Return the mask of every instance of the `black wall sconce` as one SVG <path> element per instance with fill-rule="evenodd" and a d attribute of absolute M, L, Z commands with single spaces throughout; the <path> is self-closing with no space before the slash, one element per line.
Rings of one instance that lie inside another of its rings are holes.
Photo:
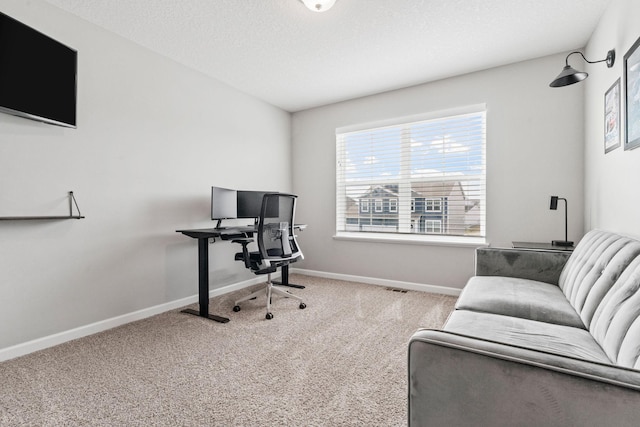
<path fill-rule="evenodd" d="M 606 62 L 608 68 L 611 68 L 615 62 L 615 50 L 613 49 L 608 51 L 607 56 L 605 59 L 598 61 L 591 61 L 587 60 L 582 52 L 576 51 L 567 55 L 566 60 L 566 64 L 562 71 L 549 85 L 551 87 L 561 87 L 573 84 L 582 81 L 588 77 L 588 73 L 575 70 L 568 63 L 569 56 L 576 54 L 580 54 L 586 62 L 591 64 L 593 63 Z"/>
<path fill-rule="evenodd" d="M 558 200 L 563 200 L 565 203 L 565 241 L 559 240 L 553 240 L 552 245 L 564 247 L 568 247 L 573 246 L 573 242 L 568 240 L 568 217 L 567 213 L 568 209 L 568 204 L 566 198 L 561 198 L 557 196 L 551 196 L 550 203 L 550 210 L 557 210 Z"/>

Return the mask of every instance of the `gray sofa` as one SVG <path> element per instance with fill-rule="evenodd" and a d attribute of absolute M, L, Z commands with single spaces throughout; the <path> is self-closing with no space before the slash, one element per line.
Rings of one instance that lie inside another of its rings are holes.
<path fill-rule="evenodd" d="M 470 279 L 442 330 L 419 330 L 411 337 L 408 350 L 409 426 L 640 426 L 640 245 L 640 241 L 596 229 L 586 234 L 572 253 L 490 248 L 476 250 L 476 276 Z"/>

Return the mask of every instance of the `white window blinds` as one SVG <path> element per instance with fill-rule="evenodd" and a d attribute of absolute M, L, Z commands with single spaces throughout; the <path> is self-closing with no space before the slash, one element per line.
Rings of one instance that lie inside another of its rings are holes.
<path fill-rule="evenodd" d="M 388 233 L 481 237 L 485 236 L 486 188 L 485 158 L 486 136 L 486 115 L 484 107 L 473 107 L 470 112 L 452 115 L 433 114 L 427 119 L 369 127 L 365 129 L 337 131 L 337 232 Z"/>

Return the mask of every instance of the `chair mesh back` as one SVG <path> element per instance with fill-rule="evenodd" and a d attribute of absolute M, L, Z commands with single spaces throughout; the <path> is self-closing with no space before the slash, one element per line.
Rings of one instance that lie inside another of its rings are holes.
<path fill-rule="evenodd" d="M 294 223 L 295 205 L 296 195 L 277 193 L 266 193 L 263 198 L 261 213 L 258 226 L 258 247 L 262 258 L 266 264 L 273 265 L 281 265 L 294 260 L 302 256 L 295 238 L 293 227 Z"/>

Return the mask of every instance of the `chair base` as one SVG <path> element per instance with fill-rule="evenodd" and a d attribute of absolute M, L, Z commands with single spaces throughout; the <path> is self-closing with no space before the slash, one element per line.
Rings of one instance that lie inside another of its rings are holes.
<path fill-rule="evenodd" d="M 239 305 L 241 303 L 248 300 L 254 299 L 260 296 L 264 293 L 266 293 L 266 298 L 267 302 L 266 309 L 266 319 L 272 319 L 273 315 L 271 311 L 271 303 L 272 295 L 279 295 L 288 298 L 292 298 L 300 302 L 299 306 L 300 310 L 306 308 L 306 304 L 304 303 L 302 298 L 292 294 L 289 292 L 275 287 L 271 280 L 271 274 L 267 274 L 267 279 L 266 286 L 264 289 L 260 289 L 236 301 L 232 311 L 237 312 L 241 309 Z"/>

